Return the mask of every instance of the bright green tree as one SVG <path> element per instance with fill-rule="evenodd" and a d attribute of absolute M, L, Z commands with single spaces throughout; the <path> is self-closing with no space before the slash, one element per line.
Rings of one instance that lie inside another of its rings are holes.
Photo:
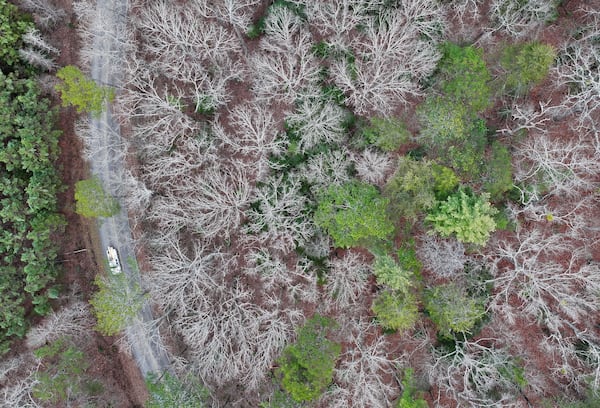
<path fill-rule="evenodd" d="M 112 274 L 107 277 L 96 275 L 95 284 L 100 289 L 90 298 L 90 303 L 93 307 L 94 313 L 97 319 L 97 330 L 104 335 L 113 335 L 117 334 L 126 327 L 130 320 L 135 317 L 143 305 L 147 297 L 142 292 L 138 285 L 129 283 L 124 273 Z"/>
<path fill-rule="evenodd" d="M 198 408 L 202 408 L 208 406 L 207 401 L 209 393 L 207 389 L 200 384 L 199 380 L 191 376 L 181 379 L 167 372 L 159 379 L 153 375 L 148 378 L 146 382 L 150 398 L 146 403 L 145 408 L 179 408 L 183 407 Z"/>
<path fill-rule="evenodd" d="M 476 116 L 475 112 L 471 111 L 468 106 L 462 102 L 457 102 L 448 97 L 431 97 L 418 107 L 417 113 L 421 124 L 421 130 L 417 139 L 426 146 L 430 154 L 439 158 L 441 162 L 468 177 L 476 177 L 480 175 L 480 170 L 485 161 L 484 154 L 487 141 L 487 128 L 484 121 Z"/>
<path fill-rule="evenodd" d="M 447 167 L 440 165 L 436 163 L 432 163 L 432 168 L 434 183 L 434 188 L 435 196 L 437 200 L 445 200 L 456 188 L 459 184 L 460 180 L 456 174 L 453 170 Z"/>
<path fill-rule="evenodd" d="M 337 247 L 349 247 L 367 244 L 372 240 L 385 239 L 393 232 L 394 228 L 387 218 L 386 210 L 389 200 L 382 198 L 376 188 L 369 184 L 353 181 L 340 185 L 332 185 L 318 195 L 318 204 L 314 217 L 315 223 L 327 231 L 332 237 Z"/>
<path fill-rule="evenodd" d="M 484 110 L 491 105 L 491 91 L 488 85 L 491 77 L 485 63 L 482 50 L 471 46 L 461 47 L 452 43 L 445 43 L 442 47 L 443 55 L 438 64 L 438 76 L 441 80 L 441 86 L 442 90 L 446 96 L 457 102 L 467 104 L 475 113 Z"/>
<path fill-rule="evenodd" d="M 426 160 L 414 160 L 409 157 L 400 157 L 397 169 L 384 188 L 383 195 L 389 199 L 388 212 L 393 219 L 404 217 L 409 220 L 416 221 L 421 212 L 431 209 L 436 204 L 436 199 L 445 198 L 455 189 L 458 184 L 459 179 L 451 169 Z"/>
<path fill-rule="evenodd" d="M 547 76 L 550 68 L 556 57 L 556 50 L 550 45 L 537 42 L 527 43 L 507 46 L 504 50 L 501 60 L 501 64 L 506 73 L 505 86 L 508 91 L 517 94 L 524 94 L 541 81 Z"/>
<path fill-rule="evenodd" d="M 410 238 L 405 240 L 397 251 L 398 262 L 400 267 L 404 270 L 411 271 L 413 279 L 420 279 L 420 275 L 422 267 L 421 261 L 417 257 L 415 247 L 415 243 L 414 238 Z"/>
<path fill-rule="evenodd" d="M 469 189 L 461 188 L 457 192 L 450 196 L 445 201 L 441 202 L 429 212 L 426 218 L 438 233 L 445 237 L 455 234 L 458 240 L 465 243 L 472 243 L 480 245 L 484 245 L 496 227 L 494 216 L 498 211 L 489 203 L 489 193 L 483 193 L 479 195 L 474 195 Z"/>
<path fill-rule="evenodd" d="M 83 72 L 75 66 L 70 65 L 60 69 L 55 76 L 64 81 L 55 87 L 61 94 L 62 102 L 63 106 L 75 106 L 78 113 L 88 112 L 97 117 L 103 112 L 105 102 L 114 100 L 114 90 L 105 86 L 99 86 L 92 80 L 87 78 Z"/>
<path fill-rule="evenodd" d="M 372 310 L 375 314 L 380 325 L 386 329 L 403 331 L 412 328 L 418 319 L 419 314 L 416 297 L 412 293 L 399 291 L 388 290 L 384 290 L 374 300 L 372 306 Z"/>
<path fill-rule="evenodd" d="M 471 331 L 485 314 L 485 299 L 482 297 L 470 297 L 463 288 L 454 283 L 447 283 L 449 284 L 440 285 L 425 291 L 424 302 L 425 300 L 425 308 L 429 316 L 436 326 L 441 337 L 452 338 L 455 333 L 471 334 Z"/>
<path fill-rule="evenodd" d="M 417 112 L 418 117 L 421 124 L 421 130 L 418 137 L 421 142 L 430 147 L 434 147 L 438 146 L 443 149 L 447 145 L 467 139 L 470 131 L 473 115 L 464 103 L 438 96 L 427 98 L 423 104 L 419 105 Z"/>
<path fill-rule="evenodd" d="M 109 194 L 104 191 L 100 179 L 95 176 L 89 179 L 78 181 L 75 186 L 76 213 L 90 218 L 97 217 L 109 217 L 118 213 L 120 209 L 118 201 Z"/>
<path fill-rule="evenodd" d="M 377 283 L 381 285 L 385 285 L 393 289 L 405 293 L 413 284 L 412 280 L 414 277 L 412 271 L 403 269 L 394 259 L 394 258 L 388 255 L 379 255 L 375 257 L 375 261 L 373 267 L 373 272 L 377 279 Z"/>
<path fill-rule="evenodd" d="M 283 350 L 282 355 L 278 360 L 278 367 L 276 374 L 281 380 L 282 387 L 288 392 L 295 401 L 310 401 L 315 399 L 323 392 L 325 388 L 332 380 L 335 363 L 341 352 L 341 345 L 325 338 L 329 328 L 334 324 L 332 320 L 316 315 L 307 321 L 299 331 L 295 343 L 289 345 Z"/>

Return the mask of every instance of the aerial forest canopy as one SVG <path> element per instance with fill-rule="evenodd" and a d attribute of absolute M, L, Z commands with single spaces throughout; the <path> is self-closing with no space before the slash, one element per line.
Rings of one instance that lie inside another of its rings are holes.
<path fill-rule="evenodd" d="M 421 406 L 447 400 L 467 406 L 520 406 L 526 397 L 539 402 L 558 396 L 535 387 L 544 382 L 572 397 L 583 389 L 597 390 L 600 374 L 595 368 L 600 348 L 590 335 L 597 330 L 578 318 L 599 310 L 600 275 L 594 247 L 598 167 L 597 78 L 592 72 L 598 58 L 596 12 L 575 11 L 585 27 L 577 32 L 565 29 L 560 40 L 545 38 L 548 28 L 561 13 L 555 2 L 375 0 L 302 1 L 197 1 L 181 4 L 157 0 L 132 3 L 128 31 L 121 38 L 126 55 L 113 60 L 125 69 L 125 88 L 116 97 L 118 113 L 131 129 L 124 139 L 138 160 L 130 177 L 129 209 L 145 229 L 141 244 L 148 249 L 150 268 L 144 274 L 154 305 L 168 318 L 170 332 L 182 345 L 183 372 L 197 374 L 216 401 L 236 401 L 245 406 Z M 327 319 L 327 328 L 313 329 L 318 319 Z M 549 354 L 552 363 L 534 357 Z"/>
<path fill-rule="evenodd" d="M 90 0 L 77 0 L 73 8 L 82 43 L 82 62 L 99 55 L 92 38 L 99 33 L 118 40 L 120 49 L 100 57 L 122 84 L 115 92 L 96 86 L 77 69 L 63 68 L 59 75 L 66 81 L 58 88 L 72 105 L 99 115 L 100 102 L 114 102 L 111 108 L 122 127 L 122 143 L 109 148 L 130 167 L 120 176 L 119 197 L 136 226 L 135 243 L 145 256 L 140 272 L 144 294 L 136 287 L 135 300 L 147 296 L 157 314 L 147 329 L 159 327 L 174 366 L 164 378 L 149 377 L 150 406 L 331 407 L 455 407 L 594 406 L 600 398 L 600 216 L 598 212 L 600 169 L 600 2 L 541 0 L 192 0 L 130 0 L 126 26 L 116 29 L 105 23 L 107 13 Z M 105 334 L 116 334 L 131 321 L 121 314 L 107 282 L 98 280 L 101 291 L 91 300 Z M 78 213 L 92 216 L 116 212 L 120 207 L 90 179 L 78 185 Z M 83 123 L 78 129 L 89 151 L 98 135 Z M 25 70 L 4 74 L 6 86 L 17 87 Z M 16 46 L 26 32 L 10 19 Z M 106 211 L 94 213 L 94 198 L 106 202 Z M 6 166 L 21 177 L 29 175 L 27 168 Z M 36 285 L 34 297 L 52 293 Z M 26 239 L 22 248 L 35 248 Z"/>

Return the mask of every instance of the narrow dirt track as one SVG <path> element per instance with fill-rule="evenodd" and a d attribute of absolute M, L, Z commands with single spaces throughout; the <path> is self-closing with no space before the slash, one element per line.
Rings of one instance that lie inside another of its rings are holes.
<path fill-rule="evenodd" d="M 118 89 L 123 80 L 120 74 L 123 70 L 118 65 L 123 59 L 118 57 L 123 52 L 118 33 L 123 31 L 126 21 L 128 4 L 127 0 L 97 0 L 97 16 L 103 20 L 99 23 L 103 29 L 94 33 L 94 45 L 95 55 L 91 61 L 91 76 L 98 84 L 111 84 Z M 119 191 L 125 163 L 119 124 L 115 119 L 110 107 L 98 118 L 91 118 L 91 128 L 90 149 L 95 153 L 90 163 L 92 173 L 99 177 L 107 191 Z M 157 328 L 145 331 L 144 324 L 153 321 L 151 306 L 146 302 L 135 321 L 126 330 L 133 356 L 141 372 L 144 377 L 151 373 L 161 374 L 170 367 L 169 359 L 164 351 Z M 131 230 L 125 204 L 121 198 L 121 210 L 117 215 L 99 221 L 99 235 L 103 250 L 112 245 L 118 250 L 123 270 L 131 284 L 141 284 L 139 272 L 132 266 L 135 254 Z"/>

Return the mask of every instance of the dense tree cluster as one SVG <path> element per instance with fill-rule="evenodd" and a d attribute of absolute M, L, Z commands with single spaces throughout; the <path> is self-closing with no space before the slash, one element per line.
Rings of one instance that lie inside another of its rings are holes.
<path fill-rule="evenodd" d="M 56 195 L 60 185 L 55 167 L 58 151 L 58 133 L 55 129 L 55 114 L 49 107 L 49 101 L 42 96 L 34 79 L 21 78 L 15 73 L 4 74 L 0 71 L 0 115 L 2 122 L 0 133 L 2 144 L 0 151 L 0 175 L 2 183 L 0 219 L 2 223 L 2 235 L 0 239 L 0 262 L 3 272 L 0 276 L 0 339 L 2 351 L 6 351 L 7 340 L 16 335 L 22 337 L 27 329 L 25 302 L 31 299 L 36 313 L 43 315 L 50 310 L 48 299 L 56 296 L 56 291 L 50 288 L 58 272 L 55 262 L 57 255 L 53 234 L 61 229 L 64 222 L 57 212 L 57 200 Z"/>

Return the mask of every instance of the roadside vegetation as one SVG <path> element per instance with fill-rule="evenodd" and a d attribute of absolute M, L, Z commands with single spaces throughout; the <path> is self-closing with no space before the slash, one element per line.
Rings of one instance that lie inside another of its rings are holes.
<path fill-rule="evenodd" d="M 33 23 L 13 5 L 3 0 L 0 4 L 0 28 L 3 34 L 0 43 L 0 124 L 0 137 L 2 144 L 0 151 L 0 176 L 2 187 L 0 194 L 0 220 L 2 224 L 0 241 L 0 355 L 9 351 L 10 340 L 25 336 L 29 325 L 29 318 L 35 315 L 45 315 L 51 311 L 50 300 L 58 296 L 58 290 L 53 285 L 58 274 L 55 237 L 60 231 L 65 222 L 58 213 L 56 196 L 61 184 L 54 166 L 59 153 L 58 142 L 59 133 L 55 126 L 56 112 L 50 108 L 50 103 L 38 86 L 34 68 L 20 57 L 18 51 L 24 44 L 23 36 L 34 29 Z"/>

